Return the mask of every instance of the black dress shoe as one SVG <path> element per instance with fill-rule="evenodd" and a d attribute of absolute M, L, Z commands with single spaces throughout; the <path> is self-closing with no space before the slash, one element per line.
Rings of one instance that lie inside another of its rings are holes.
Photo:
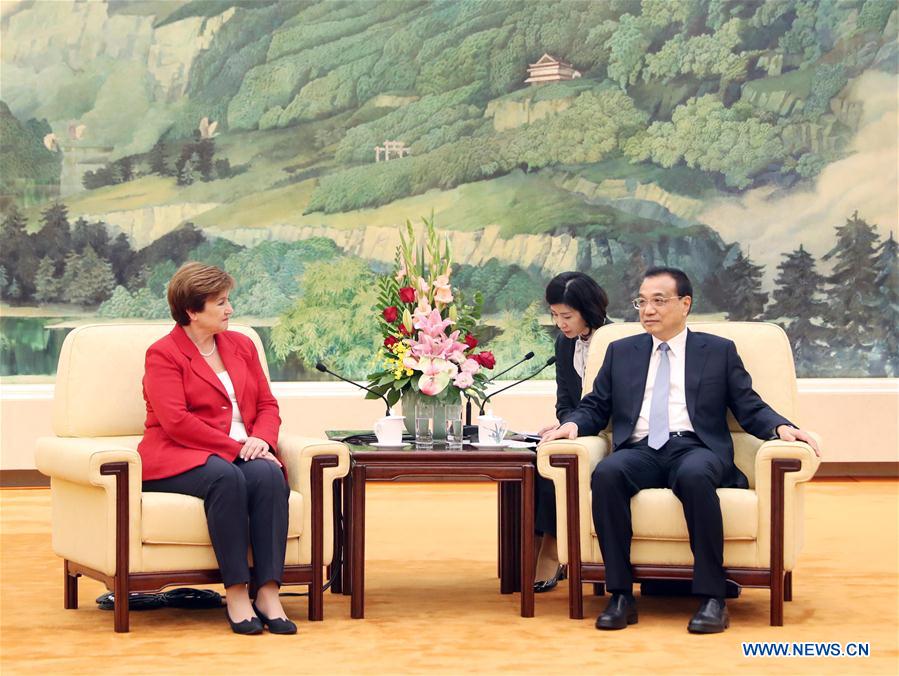
<path fill-rule="evenodd" d="M 609 602 L 605 610 L 599 616 L 596 621 L 595 625 L 597 629 L 608 630 L 614 630 L 626 628 L 627 626 L 638 622 L 638 615 L 636 606 L 636 602 L 633 596 L 617 592 L 612 594 Z"/>
<path fill-rule="evenodd" d="M 729 625 L 729 616 L 724 600 L 710 597 L 703 600 L 698 610 L 688 624 L 688 631 L 691 633 L 699 633 L 703 634 L 716 633 L 722 633 Z"/>
<path fill-rule="evenodd" d="M 556 572 L 553 577 L 547 580 L 534 582 L 534 593 L 542 593 L 549 592 L 557 586 L 558 582 L 567 578 L 567 566 L 563 565 L 559 565 Z"/>
<path fill-rule="evenodd" d="M 248 635 L 252 635 L 261 634 L 263 631 L 263 624 L 257 616 L 250 619 L 238 622 L 234 622 L 231 618 L 226 607 L 226 617 L 233 632 L 237 634 Z"/>
<path fill-rule="evenodd" d="M 271 619 L 267 617 L 253 604 L 253 608 L 262 624 L 268 627 L 270 633 L 275 634 L 297 634 L 297 625 L 286 618 L 277 618 Z"/>

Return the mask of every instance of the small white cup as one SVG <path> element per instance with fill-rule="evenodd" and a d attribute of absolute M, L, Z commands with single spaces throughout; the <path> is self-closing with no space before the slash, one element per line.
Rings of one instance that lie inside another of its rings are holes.
<path fill-rule="evenodd" d="M 490 413 L 478 417 L 478 438 L 480 444 L 494 445 L 498 446 L 502 444 L 507 430 L 507 424 L 505 420 Z"/>
<path fill-rule="evenodd" d="M 401 446 L 402 442 L 402 436 L 405 426 L 405 418 L 401 415 L 390 415 L 381 418 L 374 423 L 374 432 L 380 444 Z"/>

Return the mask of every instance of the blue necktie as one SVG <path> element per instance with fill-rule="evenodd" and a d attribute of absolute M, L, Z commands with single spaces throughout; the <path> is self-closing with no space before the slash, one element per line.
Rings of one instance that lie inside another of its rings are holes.
<path fill-rule="evenodd" d="M 667 443 L 670 435 L 668 406 L 670 383 L 670 364 L 668 355 L 669 345 L 663 342 L 659 345 L 660 359 L 654 383 L 649 416 L 649 428 L 648 445 L 654 449 L 659 449 Z"/>

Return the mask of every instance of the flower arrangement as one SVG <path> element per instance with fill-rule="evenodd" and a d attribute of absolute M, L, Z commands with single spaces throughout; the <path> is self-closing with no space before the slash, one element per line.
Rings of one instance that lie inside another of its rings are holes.
<path fill-rule="evenodd" d="M 383 367 L 369 376 L 369 387 L 386 397 L 392 407 L 405 393 L 414 392 L 447 403 L 460 403 L 462 394 L 476 401 L 483 399 L 488 370 L 495 366 L 495 358 L 490 351 L 477 351 L 479 341 L 475 334 L 482 304 L 481 296 L 476 292 L 471 305 L 465 304 L 462 293 L 450 284 L 452 257 L 448 239 L 437 234 L 433 218 L 424 220 L 424 244 L 417 245 L 412 223 L 407 221 L 397 252 L 394 273 L 379 277 L 379 322 L 384 336 L 379 355 Z"/>

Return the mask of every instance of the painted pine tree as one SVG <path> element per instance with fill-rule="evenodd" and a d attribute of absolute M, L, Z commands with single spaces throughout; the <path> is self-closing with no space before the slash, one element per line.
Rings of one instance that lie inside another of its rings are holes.
<path fill-rule="evenodd" d="M 33 279 L 37 269 L 39 258 L 36 253 L 34 239 L 27 231 L 27 221 L 14 204 L 9 209 L 0 226 L 0 265 L 5 271 L 6 281 L 1 290 L 5 299 L 12 300 L 27 300 L 34 291 Z"/>
<path fill-rule="evenodd" d="M 875 344 L 870 362 L 872 371 L 871 375 L 884 375 L 890 377 L 899 376 L 899 244 L 891 231 L 887 240 L 882 243 L 877 252 L 875 261 L 877 296 L 877 302 L 875 320 Z"/>
<path fill-rule="evenodd" d="M 62 288 L 60 279 L 57 275 L 57 265 L 50 257 L 45 257 L 40 260 L 34 279 L 35 288 L 34 299 L 40 303 L 44 303 L 56 301 L 60 299 L 60 293 Z"/>
<path fill-rule="evenodd" d="M 765 312 L 765 318 L 778 321 L 788 334 L 792 347 L 798 375 L 804 377 L 816 375 L 815 370 L 821 366 L 820 360 L 825 356 L 829 332 L 823 325 L 827 307 L 822 300 L 824 277 L 817 272 L 815 258 L 800 245 L 799 249 L 784 254 L 784 259 L 778 266 L 779 273 L 775 281 L 772 302 Z"/>
<path fill-rule="evenodd" d="M 197 159 L 196 166 L 202 177 L 202 180 L 207 182 L 213 180 L 214 157 L 215 151 L 215 141 L 211 138 L 203 138 L 193 146 Z"/>
<path fill-rule="evenodd" d="M 862 377 L 868 375 L 868 356 L 873 346 L 875 337 L 874 330 L 878 313 L 877 272 L 875 268 L 876 250 L 879 238 L 874 227 L 862 219 L 856 210 L 844 225 L 836 227 L 836 244 L 822 259 L 826 261 L 835 260 L 832 272 L 827 278 L 828 285 L 828 324 L 833 327 L 832 358 L 829 368 L 840 375 Z"/>
<path fill-rule="evenodd" d="M 57 263 L 61 263 L 66 255 L 71 249 L 71 230 L 68 218 L 68 207 L 63 203 L 57 202 L 52 204 L 42 212 L 42 226 L 36 236 L 38 253 L 41 257 L 48 256 Z"/>
<path fill-rule="evenodd" d="M 166 176 L 170 174 L 167 163 L 166 151 L 164 141 L 158 140 L 149 153 L 150 172 L 160 176 Z"/>
<path fill-rule="evenodd" d="M 727 268 L 723 277 L 724 299 L 728 312 L 726 319 L 730 321 L 748 321 L 757 320 L 761 318 L 768 300 L 768 293 L 762 292 L 761 288 L 764 266 L 754 264 L 750 258 L 739 252 L 734 262 Z"/>

